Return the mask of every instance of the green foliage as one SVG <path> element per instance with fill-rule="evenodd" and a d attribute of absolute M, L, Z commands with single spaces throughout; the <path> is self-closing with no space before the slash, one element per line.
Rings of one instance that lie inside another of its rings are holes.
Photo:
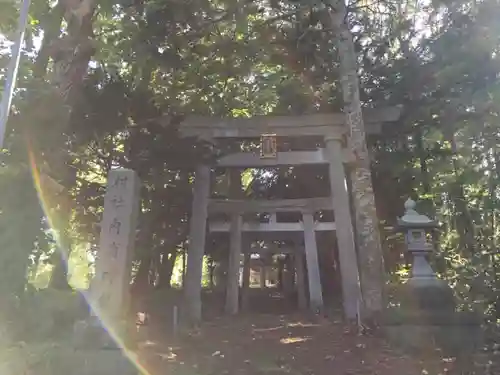
<path fill-rule="evenodd" d="M 206 145 L 178 137 L 176 127 L 186 114 L 250 117 L 263 114 L 293 114 L 339 110 L 340 102 L 336 49 L 320 26 L 314 8 L 283 2 L 189 1 L 156 0 L 137 3 L 102 1 L 94 25 L 97 50 L 80 98 L 69 111 L 61 102 L 50 82 L 54 70 L 50 62 L 42 77 L 35 78 L 35 68 L 43 65 L 42 52 L 32 51 L 33 37 L 51 29 L 59 30 L 55 9 L 40 1 L 34 1 L 27 48 L 23 56 L 14 114 L 9 123 L 9 136 L 0 171 L 0 289 L 8 295 L 22 295 L 28 276 L 39 281 L 44 278 L 33 270 L 52 270 L 55 247 L 44 219 L 49 212 L 55 219 L 55 233 L 67 231 L 75 247 L 71 260 L 74 285 L 84 286 L 87 275 L 92 273 L 86 265 L 87 253 L 96 249 L 107 172 L 113 165 L 136 169 L 144 185 L 141 192 L 142 210 L 136 253 L 137 275 L 167 275 L 173 269 L 174 279 L 178 280 L 179 254 L 185 249 L 190 214 L 193 166 L 202 159 L 214 157 Z M 433 263 L 440 275 L 452 285 L 461 305 L 484 311 L 493 324 L 500 319 L 498 242 L 500 163 L 497 141 L 500 135 L 500 92 L 498 55 L 500 7 L 497 0 L 443 2 L 435 1 L 427 7 L 408 1 L 378 6 L 366 4 L 353 8 L 349 15 L 358 54 L 362 101 L 365 106 L 404 104 L 403 118 L 395 125 L 384 125 L 382 135 L 367 138 L 373 159 L 372 171 L 379 218 L 384 225 L 393 225 L 408 196 L 420 197 L 419 209 L 436 218 L 441 224 Z M 306 167 L 260 173 L 249 169 L 243 174 L 247 197 L 303 197 L 329 194 L 325 168 Z M 384 240 L 388 280 L 401 283 L 407 276 L 401 239 L 388 235 Z M 39 168 L 64 187 L 68 200 L 49 189 L 44 213 L 32 181 L 33 172 L 26 151 L 32 152 Z M 9 36 L 15 25 L 15 2 L 7 2 L 0 16 L 0 31 Z M 214 260 L 223 258 L 226 248 L 215 240 L 209 251 Z M 225 196 L 224 178 L 219 177 L 215 194 Z M 221 142 L 219 152 L 227 152 L 229 147 Z M 174 259 L 173 264 L 162 264 L 163 260 Z"/>

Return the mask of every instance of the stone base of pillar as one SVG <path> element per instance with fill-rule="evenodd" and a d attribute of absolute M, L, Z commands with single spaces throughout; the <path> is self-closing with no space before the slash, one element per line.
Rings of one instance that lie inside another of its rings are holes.
<path fill-rule="evenodd" d="M 422 353 L 434 352 L 437 348 L 441 349 L 444 356 L 470 358 L 474 352 L 484 347 L 484 337 L 481 327 L 482 317 L 474 312 L 460 311 L 433 313 L 428 313 L 420 311 L 413 311 L 398 309 L 391 309 L 386 311 L 381 322 L 383 331 L 390 342 L 396 346 L 405 350 L 418 351 Z"/>
<path fill-rule="evenodd" d="M 134 349 L 135 345 L 133 324 L 121 320 L 112 328 L 106 327 L 97 316 L 90 316 L 83 320 L 76 322 L 73 328 L 72 340 L 71 344 L 64 347 L 58 347 L 48 353 L 46 373 L 59 374 L 90 375 L 107 375 L 111 374 L 130 375 L 136 375 L 140 373 L 135 364 L 136 362 L 128 351 Z"/>

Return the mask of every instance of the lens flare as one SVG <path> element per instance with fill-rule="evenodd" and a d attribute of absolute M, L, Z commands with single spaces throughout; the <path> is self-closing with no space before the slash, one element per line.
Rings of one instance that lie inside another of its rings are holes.
<path fill-rule="evenodd" d="M 49 177 L 41 173 L 39 164 L 37 162 L 32 141 L 28 133 L 25 133 L 25 138 L 29 163 L 32 173 L 33 182 L 36 189 L 39 201 L 48 223 L 54 234 L 57 245 L 57 250 L 68 267 L 68 254 L 64 249 L 64 244 L 62 240 L 60 223 L 63 223 L 62 218 L 56 216 L 55 210 L 52 208 L 62 204 L 56 200 L 61 199 L 60 194 L 50 194 L 47 188 L 49 181 Z M 144 366 L 140 364 L 138 354 L 128 349 L 125 344 L 124 339 L 116 330 L 112 328 L 112 322 L 104 318 L 104 314 L 101 313 L 97 307 L 92 304 L 90 297 L 87 293 L 80 292 L 94 315 L 99 321 L 101 326 L 108 334 L 131 364 L 133 364 L 139 373 L 145 375 L 152 375 Z"/>

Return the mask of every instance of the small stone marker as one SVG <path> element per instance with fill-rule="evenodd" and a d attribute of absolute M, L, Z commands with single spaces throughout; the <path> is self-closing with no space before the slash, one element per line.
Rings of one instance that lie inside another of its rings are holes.
<path fill-rule="evenodd" d="M 134 246 L 139 205 L 138 198 L 140 183 L 136 173 L 128 169 L 117 169 L 109 171 L 107 189 L 104 201 L 104 211 L 102 220 L 99 247 L 96 263 L 96 273 L 92 283 L 91 296 L 93 311 L 107 326 L 122 320 L 129 307 L 129 286 L 131 275 L 131 263 Z"/>

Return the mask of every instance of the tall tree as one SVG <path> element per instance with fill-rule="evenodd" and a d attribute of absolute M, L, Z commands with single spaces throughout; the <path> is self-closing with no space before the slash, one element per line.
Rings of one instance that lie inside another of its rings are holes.
<path fill-rule="evenodd" d="M 93 22 L 95 7 L 95 0 L 60 0 L 54 9 L 54 13 L 63 13 L 67 26 L 67 33 L 56 40 L 47 40 L 51 44 L 49 53 L 54 61 L 53 82 L 57 87 L 63 104 L 68 106 L 68 115 L 72 114 L 71 109 L 81 92 L 82 84 L 87 72 L 90 60 L 95 51 L 94 45 Z M 75 169 L 71 167 L 71 158 L 68 151 L 69 138 L 63 136 L 63 146 L 58 155 L 54 155 L 50 163 L 59 174 L 58 178 L 66 189 L 61 198 L 60 214 L 62 219 L 58 228 L 59 236 L 60 257 L 52 276 L 51 285 L 57 288 L 67 287 L 67 260 L 71 251 L 71 243 L 69 234 L 72 211 L 70 189 L 74 187 L 76 182 L 76 176 Z M 43 62 L 46 57 L 42 54 L 40 57 Z M 67 130 L 63 128 L 63 134 L 69 134 Z M 56 16 L 56 24 L 61 20 Z M 69 123 L 68 116 L 68 124 L 62 125 L 66 128 Z M 47 36 L 53 38 L 53 34 Z"/>
<path fill-rule="evenodd" d="M 355 225 L 361 284 L 364 312 L 364 318 L 371 318 L 383 309 L 384 266 L 378 220 L 375 205 L 375 200 L 372 183 L 370 160 L 366 140 L 365 129 L 361 106 L 357 58 L 353 40 L 348 23 L 347 10 L 344 0 L 330 0 L 323 11 L 321 20 L 325 30 L 329 30 L 336 42 L 340 64 L 340 72 L 346 122 L 349 131 L 348 144 L 356 157 L 356 161 L 352 168 L 351 184 L 355 211 Z"/>

